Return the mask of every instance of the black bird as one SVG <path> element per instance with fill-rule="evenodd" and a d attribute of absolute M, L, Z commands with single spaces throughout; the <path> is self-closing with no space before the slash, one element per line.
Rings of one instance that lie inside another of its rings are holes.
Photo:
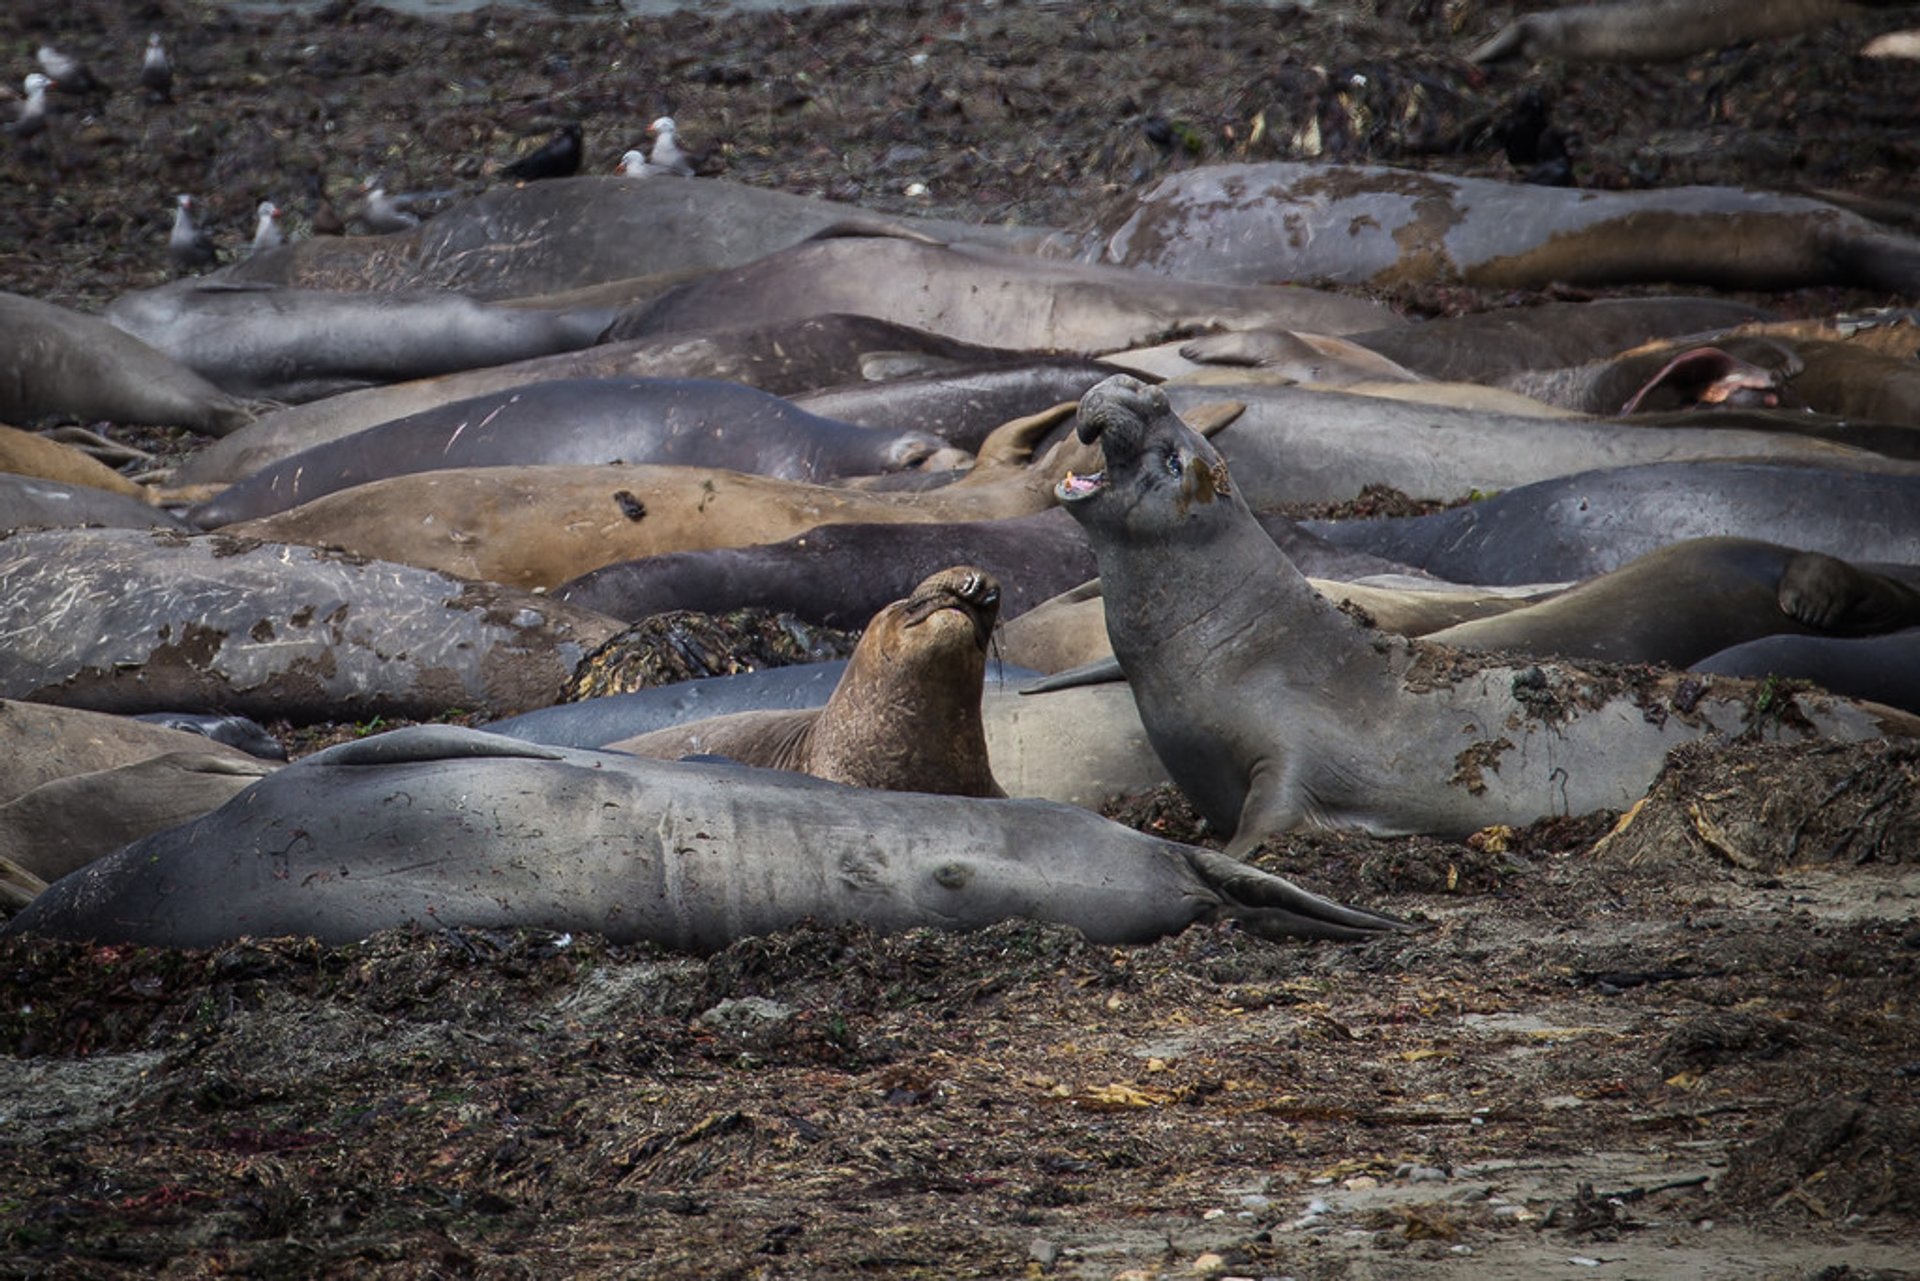
<path fill-rule="evenodd" d="M 549 140 L 536 150 L 504 166 L 500 172 L 518 182 L 569 176 L 579 172 L 582 162 L 582 126 L 576 122 L 569 122 L 561 127 Z"/>

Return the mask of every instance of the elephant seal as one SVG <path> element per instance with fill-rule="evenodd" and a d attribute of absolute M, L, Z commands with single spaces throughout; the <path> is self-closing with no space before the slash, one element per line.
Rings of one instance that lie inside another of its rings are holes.
<path fill-rule="evenodd" d="M 256 543 L 218 535 L 83 528 L 16 534 L 0 540 L 0 632 L 11 639 L 0 651 L 0 695 L 124 713 L 198 707 L 304 722 L 387 716 L 428 717 L 454 709 L 508 713 L 555 702 L 585 654 L 621 630 L 613 619 L 505 588 L 308 548 Z"/>
<path fill-rule="evenodd" d="M 0 806 L 0 859 L 9 860 L 49 883 L 152 833 L 189 822 L 213 810 L 280 766 L 201 751 L 171 752 L 124 765 L 53 780 Z"/>
<path fill-rule="evenodd" d="M 173 479 L 177 486 L 237 481 L 273 462 L 358 431 L 452 403 L 554 380 L 616 378 L 704 379 L 743 384 L 779 396 L 864 380 L 869 356 L 890 352 L 912 365 L 991 364 L 1025 358 L 1023 354 L 959 343 L 868 317 L 833 314 L 789 322 L 684 333 L 594 346 L 583 350 L 362 390 L 266 414 L 248 429 L 199 451 L 179 468 Z M 870 422 L 815 406 L 810 412 L 872 426 L 919 426 L 909 419 Z M 1077 396 L 1083 386 L 1066 395 L 1054 395 L 1015 412 L 1027 412 Z M 962 443 L 964 448 L 977 449 L 976 440 Z"/>
<path fill-rule="evenodd" d="M 1663 547 L 1561 594 L 1494 617 L 1467 621 L 1427 633 L 1427 640 L 1464 649 L 1685 667 L 1731 645 L 1775 634 L 1862 636 L 1920 625 L 1920 566 L 1868 566 L 1759 540 L 1722 537 L 1686 540 Z"/>
<path fill-rule="evenodd" d="M 994 429 L 1010 420 L 1040 412 L 1050 406 L 1074 400 L 1119 368 L 1099 361 L 1067 357 L 1039 357 L 1008 363 L 948 369 L 880 381 L 851 382 L 791 396 L 793 404 L 809 412 L 870 428 L 897 429 L 905 425 L 933 433 L 955 447 L 977 452 Z M 1042 452 L 1051 441 L 1043 440 L 1035 448 Z"/>
<path fill-rule="evenodd" d="M 1484 659 L 1369 632 L 1317 594 L 1254 519 L 1219 453 L 1183 425 L 1160 390 L 1119 375 L 1089 392 L 1081 402 L 1079 433 L 1102 447 L 1103 470 L 1059 483 L 1060 502 L 1088 531 L 1100 569 L 1109 636 L 1157 755 L 1210 824 L 1231 836 L 1227 853 L 1244 856 L 1269 835 L 1305 825 L 1458 836 L 1492 824 L 1524 825 L 1547 815 L 1626 808 L 1644 792 L 1673 743 L 1738 732 L 1853 738 L 1920 732 L 1920 720 L 1825 699 L 1800 700 L 1793 720 L 1758 724 L 1746 688 L 1733 685 L 1675 699 L 1672 678 L 1597 673 L 1552 665 Z"/>
<path fill-rule="evenodd" d="M 1400 927 L 1392 918 L 1337 905 L 1217 853 L 1137 833 L 1084 810 L 1056 803 L 871 791 L 791 773 L 541 747 L 454 726 L 419 726 L 329 748 L 281 770 L 195 822 L 150 836 L 53 884 L 8 924 L 7 933 L 179 947 L 209 947 L 241 938 L 298 935 L 342 945 L 384 928 L 535 928 L 597 932 L 617 943 L 647 941 L 701 954 L 809 919 L 891 932 L 922 926 L 967 930 L 1021 915 L 1074 926 L 1096 943 L 1145 942 L 1201 921 L 1231 918 L 1266 936 L 1362 938 Z"/>
<path fill-rule="evenodd" d="M 1468 505 L 1424 516 L 1302 522 L 1303 528 L 1332 543 L 1411 565 L 1450 581 L 1481 584 L 1519 584 L 1592 578 L 1681 539 L 1728 536 L 1776 541 L 1803 550 L 1866 562 L 1920 565 L 1920 468 L 1899 463 L 1829 467 L 1779 460 L 1702 459 L 1585 471 L 1521 486 Z"/>
<path fill-rule="evenodd" d="M 71 446 L 35 433 L 0 425 L 0 473 L 88 487 L 144 499 L 149 492 L 98 460 Z"/>
<path fill-rule="evenodd" d="M 48 419 L 104 420 L 120 424 L 179 426 L 210 436 L 224 436 L 248 424 L 255 416 L 249 407 L 183 365 L 101 319 L 11 293 L 0 293 L 0 331 L 7 335 L 7 350 L 0 354 L 0 421 L 29 426 Z"/>
<path fill-rule="evenodd" d="M 1920 291 L 1920 241 L 1818 200 L 1743 189 L 1693 186 L 1622 192 L 1553 187 L 1373 166 L 1273 162 L 1201 166 L 1171 175 L 1127 202 L 1103 228 L 1083 240 L 1079 259 L 1200 282 L 1289 280 L 1358 285 L 1461 284 L 1493 289 L 1690 282 L 1725 289 L 1771 290 L 1842 284 L 1911 296 Z"/>
<path fill-rule="evenodd" d="M 494 187 L 412 228 L 378 237 L 320 237 L 294 242 L 229 267 L 209 278 L 327 289 L 364 290 L 451 289 L 485 300 L 544 294 L 668 271 L 730 269 L 834 228 L 856 228 L 1012 247 L 1032 242 L 1046 232 L 927 219 L 889 217 L 850 206 L 722 180 L 662 183 L 598 176 L 550 180 L 522 187 Z"/>
<path fill-rule="evenodd" d="M 1808 681 L 1839 696 L 1876 702 L 1920 715 L 1920 628 L 1911 628 L 1878 636 L 1854 637 L 1775 635 L 1744 642 L 1695 661 L 1692 670 L 1704 673 L 1755 679 L 1774 677 Z"/>
<path fill-rule="evenodd" d="M 70 483 L 0 472 L 0 530 L 27 528 L 65 528 L 89 525 L 128 528 L 188 529 L 186 522 L 164 509 L 153 505 L 141 496 L 105 490 L 86 483 Z"/>
<path fill-rule="evenodd" d="M 23 702 L 0 697 L 0 805 L 62 778 L 116 768 L 164 754 L 216 755 L 239 765 L 251 760 L 245 752 L 212 742 L 196 734 L 119 715 L 47 704 Z"/>
<path fill-rule="evenodd" d="M 1168 280 L 1153 274 L 882 236 L 809 241 L 735 269 L 701 277 L 617 320 L 607 331 L 610 341 L 724 324 L 741 315 L 791 319 L 828 312 L 862 313 L 965 341 L 1027 350 L 1095 354 L 1140 346 L 1174 334 L 1221 327 L 1303 329 L 1337 334 L 1386 327 L 1398 319 L 1388 308 L 1371 302 L 1302 288 Z"/>
<path fill-rule="evenodd" d="M 364 387 L 568 351 L 592 345 L 612 318 L 610 309 L 539 310 L 491 305 L 451 292 L 366 293 L 322 291 L 204 281 L 194 278 L 120 296 L 104 311 L 105 320 L 237 396 L 285 401 L 313 400 Z"/>
<path fill-rule="evenodd" d="M 1757 0 L 1732 6 L 1718 0 L 1625 0 L 1529 13 L 1516 18 L 1466 56 L 1469 62 L 1484 63 L 1515 57 L 1536 60 L 1550 58 L 1570 62 L 1674 60 L 1737 44 L 1773 40 L 1861 14 L 1861 8 L 1844 0 Z"/>
<path fill-rule="evenodd" d="M 1412 403 L 1343 391 L 1237 385 L 1168 386 L 1166 396 L 1184 413 L 1192 405 L 1230 395 L 1245 410 L 1216 440 L 1248 504 L 1260 512 L 1291 504 L 1345 502 L 1370 484 L 1386 484 L 1414 497 L 1450 500 L 1599 469 L 1674 460 L 1739 458 L 1820 461 L 1839 467 L 1880 467 L 1881 455 L 1788 431 L 1757 431 L 1730 427 L 1653 425 L 1629 420 L 1552 418 Z M 1536 574 L 1516 581 L 1551 581 L 1580 575 Z"/>
<path fill-rule="evenodd" d="M 988 641 L 998 616 L 1000 587 L 992 576 L 972 567 L 952 567 L 926 578 L 910 595 L 879 610 L 863 634 L 839 682 L 822 708 L 791 711 L 746 711 L 622 739 L 610 745 L 613 750 L 668 759 L 707 754 L 726 757 L 747 765 L 789 770 L 863 787 L 981 797 L 1005 795 L 991 773 L 980 710 Z"/>
<path fill-rule="evenodd" d="M 306 450 L 270 465 L 188 512 L 191 522 L 208 529 L 273 514 L 370 481 L 437 470 L 564 464 L 653 464 L 704 467 L 812 483 L 914 469 L 938 472 L 964 466 L 973 456 L 924 431 L 880 431 L 819 417 L 756 389 L 705 380 L 601 379 L 542 382 L 425 411 Z"/>

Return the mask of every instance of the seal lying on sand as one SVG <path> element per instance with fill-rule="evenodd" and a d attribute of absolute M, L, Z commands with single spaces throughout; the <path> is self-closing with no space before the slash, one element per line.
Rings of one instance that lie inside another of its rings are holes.
<path fill-rule="evenodd" d="M 1353 939 L 1397 928 L 1392 918 L 1340 906 L 1211 851 L 1143 835 L 1075 807 L 1048 802 L 938 796 L 847 787 L 788 772 L 647 760 L 618 754 L 547 748 L 451 726 L 421 726 L 340 745 L 288 766 L 202 819 L 140 841 L 54 884 L 10 923 L 6 932 L 199 948 L 240 938 L 300 935 L 339 945 L 394 926 L 592 930 L 617 943 L 646 940 L 701 953 L 808 919 L 890 932 L 923 926 L 968 930 L 1020 915 L 1078 927 L 1095 943 L 1146 942 L 1200 921 L 1233 918 L 1262 935 Z"/>
<path fill-rule="evenodd" d="M 857 786 L 980 797 L 1005 795 L 990 771 L 980 710 L 987 644 L 997 618 L 1001 588 L 992 576 L 971 567 L 954 567 L 930 576 L 909 596 L 882 608 L 865 631 L 842 677 L 823 708 L 794 711 L 748 711 L 665 729 L 612 743 L 615 750 L 668 759 L 705 754 L 723 756 L 750 765 L 791 770 Z"/>
<path fill-rule="evenodd" d="M 1545 816 L 1626 807 L 1640 797 L 1674 743 L 1737 730 L 1853 738 L 1920 732 L 1920 721 L 1826 699 L 1803 700 L 1791 723 L 1758 726 L 1739 686 L 1674 698 L 1672 681 L 1634 672 L 1631 679 L 1555 666 L 1503 663 L 1369 633 L 1314 591 L 1249 512 L 1217 451 L 1182 424 L 1158 389 L 1121 375 L 1095 388 L 1081 401 L 1079 434 L 1102 445 L 1104 471 L 1061 481 L 1059 499 L 1088 531 L 1100 569 L 1109 635 L 1157 754 L 1211 825 L 1233 835 L 1227 852 L 1244 855 L 1268 835 L 1304 825 L 1459 835 L 1495 823 L 1523 825 Z"/>

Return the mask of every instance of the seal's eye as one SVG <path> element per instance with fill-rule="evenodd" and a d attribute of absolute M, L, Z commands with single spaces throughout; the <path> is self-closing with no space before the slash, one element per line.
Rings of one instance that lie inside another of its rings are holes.
<path fill-rule="evenodd" d="M 1168 451 L 1164 456 L 1164 465 L 1169 474 L 1177 478 L 1183 473 L 1183 460 L 1177 451 Z"/>

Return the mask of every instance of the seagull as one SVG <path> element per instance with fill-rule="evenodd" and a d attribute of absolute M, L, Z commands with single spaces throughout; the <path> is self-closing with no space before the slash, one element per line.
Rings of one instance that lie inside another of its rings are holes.
<path fill-rule="evenodd" d="M 360 216 L 372 232 L 380 234 L 406 230 L 420 224 L 420 216 L 407 207 L 407 198 L 403 196 L 392 196 L 385 190 L 382 180 L 376 177 L 368 177 L 361 185 L 364 198 Z"/>
<path fill-rule="evenodd" d="M 677 142 L 676 124 L 671 117 L 663 116 L 653 121 L 647 132 L 656 139 L 649 162 L 653 166 L 682 176 L 693 176 L 694 170 L 689 158 Z"/>
<path fill-rule="evenodd" d="M 643 151 L 635 149 L 625 152 L 614 171 L 616 175 L 633 178 L 647 178 L 670 172 L 652 164 Z"/>
<path fill-rule="evenodd" d="M 217 259 L 215 248 L 207 234 L 196 226 L 192 218 L 193 198 L 185 193 L 176 196 L 176 211 L 168 242 L 168 253 L 175 266 L 183 272 L 213 266 Z"/>
<path fill-rule="evenodd" d="M 46 129 L 48 111 L 46 93 L 54 82 L 46 75 L 35 71 L 24 78 L 23 85 L 26 95 L 17 119 L 7 125 L 8 131 L 22 141 L 36 136 Z"/>
<path fill-rule="evenodd" d="M 519 181 L 532 181 L 541 179 L 570 176 L 578 172 L 582 162 L 582 126 L 577 122 L 569 122 L 561 127 L 549 140 L 536 150 L 502 167 L 501 174 Z"/>
<path fill-rule="evenodd" d="M 249 256 L 278 247 L 286 241 L 280 222 L 281 211 L 277 204 L 270 200 L 262 200 L 257 208 L 258 219 L 254 236 L 249 249 Z"/>
<path fill-rule="evenodd" d="M 104 92 L 106 87 L 85 64 L 50 45 L 41 45 L 36 52 L 36 60 L 49 78 L 64 91 L 82 94 Z"/>
<path fill-rule="evenodd" d="M 158 103 L 171 101 L 173 78 L 172 65 L 158 33 L 149 34 L 139 77 L 140 83 L 147 89 L 149 101 Z"/>

